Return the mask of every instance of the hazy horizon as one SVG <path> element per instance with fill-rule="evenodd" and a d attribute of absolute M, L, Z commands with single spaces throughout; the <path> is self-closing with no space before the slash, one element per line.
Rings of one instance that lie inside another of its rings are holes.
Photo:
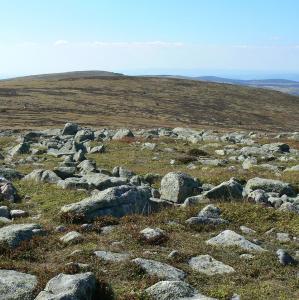
<path fill-rule="evenodd" d="M 240 79 L 275 78 L 299 79 L 299 20 L 298 16 L 299 2 L 295 0 L 276 1 L 266 0 L 239 1 L 235 0 L 191 0 L 187 2 L 179 0 L 128 0 L 124 1 L 110 0 L 90 0 L 86 2 L 75 0 L 29 1 L 12 0 L 1 2 L 0 25 L 3 29 L 0 33 L 0 77 L 12 77 L 24 75 L 65 72 L 76 70 L 104 70 L 134 74 L 165 74 L 195 76 L 212 75 Z"/>
<path fill-rule="evenodd" d="M 255 80 L 278 79 L 282 79 L 295 81 L 299 82 L 299 74 L 293 73 L 285 73 L 275 72 L 271 73 L 263 72 L 258 72 L 242 70 L 243 71 L 229 70 L 217 70 L 213 71 L 209 70 L 184 70 L 176 69 L 178 70 L 156 69 L 149 69 L 145 70 L 141 69 L 137 70 L 95 70 L 98 71 L 105 71 L 119 73 L 130 76 L 164 75 L 177 76 L 182 76 L 195 77 L 210 76 L 221 77 L 229 79 L 244 80 Z M 48 74 L 59 73 L 81 71 L 92 71 L 90 70 L 79 70 L 72 69 L 59 72 L 55 72 L 31 73 L 9 74 L 0 74 L 0 79 L 8 79 L 18 77 L 29 76 L 33 75 Z"/>

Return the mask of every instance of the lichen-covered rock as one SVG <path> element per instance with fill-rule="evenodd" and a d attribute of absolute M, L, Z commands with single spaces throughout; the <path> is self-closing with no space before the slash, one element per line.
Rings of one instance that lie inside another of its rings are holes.
<path fill-rule="evenodd" d="M 248 194 L 253 191 L 259 189 L 263 190 L 266 192 L 275 192 L 280 194 L 278 195 L 283 195 L 285 194 L 289 196 L 294 196 L 296 195 L 293 189 L 289 184 L 279 180 L 268 179 L 256 177 L 247 181 L 246 185 L 244 191 L 245 189 L 246 194 Z"/>
<path fill-rule="evenodd" d="M 149 188 L 143 187 L 137 187 L 124 185 L 122 186 L 109 188 L 96 194 L 77 203 L 66 205 L 61 208 L 61 214 L 69 216 L 80 216 L 81 219 L 87 222 L 93 220 L 97 217 L 107 215 L 111 215 L 117 217 L 121 217 L 125 215 L 136 213 L 147 213 L 148 211 L 149 200 L 151 196 L 151 192 Z"/>
<path fill-rule="evenodd" d="M 49 170 L 38 169 L 34 170 L 29 174 L 24 177 L 23 180 L 30 180 L 38 182 L 54 183 L 58 183 L 61 179 L 61 178 L 57 176 L 54 172 L 50 170 Z"/>
<path fill-rule="evenodd" d="M 11 270 L 0 269 L 0 300 L 29 300 L 33 299 L 33 293 L 38 283 L 36 276 Z"/>
<path fill-rule="evenodd" d="M 230 223 L 226 220 L 225 220 L 220 217 L 221 213 L 221 210 L 217 207 L 212 204 L 210 204 L 203 208 L 199 213 L 197 217 L 192 217 L 187 220 L 186 223 L 190 225 L 200 224 L 203 225 L 219 225 L 226 224 Z"/>
<path fill-rule="evenodd" d="M 4 200 L 7 201 L 12 202 L 16 202 L 19 198 L 19 197 L 16 190 L 11 182 L 2 177 L 0 177 L 0 201 Z"/>
<path fill-rule="evenodd" d="M 178 172 L 170 172 L 163 177 L 161 183 L 161 187 L 160 191 L 161 195 L 161 199 L 169 200 L 170 201 L 179 203 L 183 203 L 187 197 L 193 196 L 198 194 L 199 182 L 190 176 L 184 173 Z"/>
<path fill-rule="evenodd" d="M 0 176 L 1 178 L 5 178 L 7 180 L 21 179 L 23 176 L 23 175 L 14 169 L 6 167 L 1 167 L 0 165 Z"/>
<path fill-rule="evenodd" d="M 260 252 L 263 251 L 267 251 L 261 247 L 260 246 L 249 241 L 242 236 L 231 230 L 226 230 L 217 235 L 217 236 L 206 241 L 207 244 L 217 246 L 225 246 L 223 247 L 230 246 L 236 246 L 248 251 L 256 251 Z"/>
<path fill-rule="evenodd" d="M 122 262 L 127 260 L 130 259 L 130 254 L 128 253 L 119 253 L 107 251 L 95 251 L 94 254 L 98 257 L 106 261 L 117 262 Z"/>
<path fill-rule="evenodd" d="M 158 277 L 159 279 L 172 280 L 182 280 L 186 277 L 186 273 L 181 270 L 174 267 L 168 264 L 162 263 L 158 261 L 145 259 L 141 258 L 137 258 L 131 261 L 136 264 L 144 270 L 149 275 Z"/>
<path fill-rule="evenodd" d="M 192 257 L 189 261 L 189 266 L 194 270 L 198 272 L 203 273 L 210 276 L 220 274 L 232 273 L 235 272 L 234 268 L 223 263 L 215 259 L 209 255 L 198 255 L 200 256 Z"/>
<path fill-rule="evenodd" d="M 154 300 L 217 300 L 214 298 L 210 298 L 198 293 L 194 288 L 187 283 L 182 281 L 160 281 L 148 288 L 147 288 L 145 292 L 149 296 Z"/>
<path fill-rule="evenodd" d="M 134 135 L 130 129 L 119 129 L 114 135 L 112 139 L 115 140 L 120 140 L 126 138 L 133 138 L 134 136 Z"/>
<path fill-rule="evenodd" d="M 41 229 L 41 227 L 37 224 L 12 224 L 14 225 L 10 225 L 0 228 L 0 244 L 7 246 L 11 248 L 15 248 L 19 246 L 21 242 L 29 240 L 38 233 L 41 233 L 38 231 L 34 231 L 37 229 Z"/>
<path fill-rule="evenodd" d="M 73 244 L 81 242 L 83 239 L 83 235 L 78 232 L 74 231 L 70 231 L 72 232 L 69 232 L 62 237 L 61 236 L 60 241 L 66 244 Z"/>
<path fill-rule="evenodd" d="M 90 300 L 94 299 L 96 291 L 96 285 L 97 287 L 96 279 L 93 273 L 89 272 L 85 273 L 70 275 L 61 273 L 55 277 L 50 280 L 43 291 L 39 293 L 35 300 Z"/>
<path fill-rule="evenodd" d="M 219 200 L 238 200 L 242 199 L 243 186 L 233 178 L 232 178 L 228 181 L 224 182 L 208 191 L 204 192 L 203 195 L 205 198 Z"/>

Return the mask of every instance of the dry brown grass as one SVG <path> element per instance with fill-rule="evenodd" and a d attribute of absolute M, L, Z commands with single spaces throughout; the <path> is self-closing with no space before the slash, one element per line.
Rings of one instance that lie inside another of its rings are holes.
<path fill-rule="evenodd" d="M 118 76 L 114 77 L 52 78 L 28 78 L 0 82 L 0 88 L 16 89 L 17 96 L 0 96 L 0 107 L 1 115 L 0 128 L 33 128 L 62 126 L 66 121 L 75 121 L 83 125 L 116 127 L 123 126 L 139 127 L 178 126 L 230 128 L 242 128 L 260 130 L 293 130 L 299 127 L 298 115 L 299 111 L 299 98 L 278 92 L 266 90 L 230 85 L 165 78 L 149 78 Z"/>

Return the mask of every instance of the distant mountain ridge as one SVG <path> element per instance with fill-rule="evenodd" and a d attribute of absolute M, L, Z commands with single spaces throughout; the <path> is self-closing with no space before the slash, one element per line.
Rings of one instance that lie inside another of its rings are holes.
<path fill-rule="evenodd" d="M 206 76 L 192 77 L 176 75 L 158 75 L 158 77 L 163 77 L 180 79 L 193 80 L 218 83 L 239 85 L 255 87 L 269 89 L 278 91 L 294 95 L 299 95 L 299 82 L 291 80 L 281 79 L 275 79 L 247 80 L 233 79 L 225 78 L 214 76 Z"/>
<path fill-rule="evenodd" d="M 33 80 L 36 79 L 40 79 L 45 80 L 52 79 L 56 80 L 65 79 L 80 78 L 80 79 L 84 78 L 99 77 L 107 77 L 120 76 L 124 76 L 124 74 L 106 71 L 96 70 L 91 70 L 89 71 L 74 71 L 70 72 L 54 73 L 43 74 L 33 75 L 23 76 L 5 79 L 4 80 L 25 79 Z"/>
<path fill-rule="evenodd" d="M 169 78 L 191 80 L 209 82 L 224 84 L 229 84 L 245 86 L 268 89 L 277 91 L 289 94 L 299 96 L 299 82 L 291 80 L 283 79 L 266 79 L 256 80 L 258 79 L 249 80 L 233 79 L 214 76 L 201 76 L 195 77 L 179 75 L 149 75 L 131 76 L 120 73 L 111 72 L 107 71 L 95 70 L 91 70 L 89 71 L 77 71 L 60 73 L 56 73 L 33 75 L 12 78 L 4 79 L 0 79 L 0 81 L 7 81 L 16 79 L 35 80 L 68 80 L 70 81 L 82 79 L 99 79 L 103 77 L 109 77 L 113 78 L 122 77 L 148 77 Z"/>

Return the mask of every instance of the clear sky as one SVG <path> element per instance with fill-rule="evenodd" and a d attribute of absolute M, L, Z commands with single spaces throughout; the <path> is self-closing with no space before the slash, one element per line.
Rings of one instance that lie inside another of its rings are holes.
<path fill-rule="evenodd" d="M 195 75 L 227 75 L 232 77 L 257 76 L 271 77 L 284 74 L 289 77 L 293 74 L 299 74 L 299 0 L 0 0 L 0 76 L 9 76 L 77 70 L 105 70 L 125 72 L 131 74 L 141 73 L 146 74 L 155 73 Z"/>

